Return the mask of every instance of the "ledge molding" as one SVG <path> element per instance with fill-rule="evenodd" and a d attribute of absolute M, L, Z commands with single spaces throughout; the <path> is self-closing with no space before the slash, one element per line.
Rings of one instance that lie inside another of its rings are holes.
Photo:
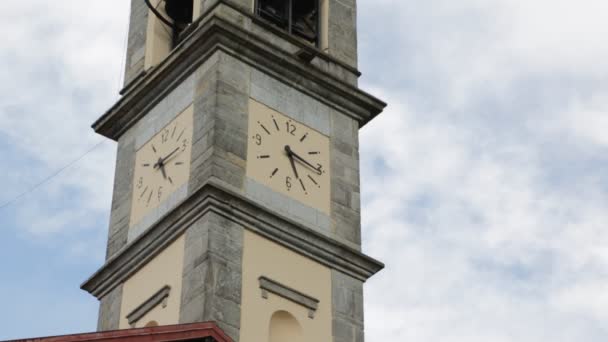
<path fill-rule="evenodd" d="M 132 242 L 126 245 L 106 262 L 100 269 L 81 285 L 82 289 L 100 299 L 143 267 L 170 244 L 178 238 L 191 226 L 200 219 L 209 214 L 216 214 L 264 237 L 326 266 L 339 271 L 361 281 L 365 281 L 384 268 L 384 264 L 347 245 L 320 233 L 305 225 L 294 221 L 271 209 L 253 201 L 239 193 L 230 189 L 229 185 L 216 178 L 210 178 L 174 209 L 163 217 Z"/>
<path fill-rule="evenodd" d="M 170 286 L 165 286 L 158 291 L 143 303 L 127 315 L 128 324 L 134 328 L 136 323 L 148 313 L 162 303 L 163 309 L 167 304 L 167 300 L 170 294 L 171 288 Z"/>
<path fill-rule="evenodd" d="M 268 299 L 268 293 L 272 293 L 286 299 L 291 301 L 308 309 L 309 313 L 309 318 L 314 319 L 319 304 L 319 300 L 309 296 L 289 287 L 263 276 L 259 278 L 259 285 L 262 291 L 262 298 Z"/>

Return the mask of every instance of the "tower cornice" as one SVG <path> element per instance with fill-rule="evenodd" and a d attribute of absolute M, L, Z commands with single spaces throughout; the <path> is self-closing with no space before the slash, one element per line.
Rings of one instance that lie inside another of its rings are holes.
<path fill-rule="evenodd" d="M 271 209 L 262 206 L 234 191 L 222 181 L 212 178 L 144 233 L 107 261 L 100 269 L 81 285 L 82 289 L 100 299 L 135 273 L 181 235 L 198 220 L 211 213 L 217 214 L 254 232 L 333 269 L 338 270 L 359 280 L 365 281 L 384 268 L 384 264 L 342 243 L 318 233 L 309 227 L 289 219 Z"/>
<path fill-rule="evenodd" d="M 186 37 L 163 62 L 136 77 L 124 90 L 123 97 L 92 125 L 96 132 L 116 141 L 161 99 L 217 51 L 222 51 L 266 73 L 341 112 L 357 121 L 361 127 L 378 115 L 386 106 L 384 102 L 356 87 L 356 78 L 360 75 L 357 70 L 298 39 L 279 32 L 236 4 L 226 0 L 219 1 L 197 20 L 186 33 Z M 262 32 L 272 31 L 274 38 L 282 40 L 280 45 L 271 43 L 263 37 Z M 309 63 L 305 62 L 298 56 L 303 51 L 317 57 Z"/>

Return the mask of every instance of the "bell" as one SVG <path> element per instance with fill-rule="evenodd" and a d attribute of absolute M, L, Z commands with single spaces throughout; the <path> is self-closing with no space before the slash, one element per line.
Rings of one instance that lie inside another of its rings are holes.
<path fill-rule="evenodd" d="M 178 27 L 184 27 L 193 22 L 193 0 L 165 0 L 165 9 L 167 14 L 173 21 Z"/>

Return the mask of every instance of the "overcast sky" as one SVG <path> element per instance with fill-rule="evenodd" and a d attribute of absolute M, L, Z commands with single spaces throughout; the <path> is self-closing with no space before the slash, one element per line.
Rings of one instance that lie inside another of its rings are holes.
<path fill-rule="evenodd" d="M 608 108 L 608 3 L 604 0 L 359 0 L 359 45 L 362 88 L 390 103 L 386 111 L 361 131 L 362 189 L 364 252 L 385 262 L 388 267 L 366 284 L 366 341 L 467 342 L 607 341 L 608 337 Z M 32 0 L 0 3 L 0 95 L 0 205 L 16 197 L 104 140 L 93 133 L 89 126 L 118 98 L 128 16 L 128 1 Z M 115 161 L 115 143 L 107 141 L 51 181 L 0 211 L 0 339 L 91 331 L 96 327 L 97 301 L 78 286 L 103 263 Z"/>

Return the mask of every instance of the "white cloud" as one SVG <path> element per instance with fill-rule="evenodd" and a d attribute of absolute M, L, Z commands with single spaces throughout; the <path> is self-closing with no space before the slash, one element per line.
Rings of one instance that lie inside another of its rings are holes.
<path fill-rule="evenodd" d="M 583 188 L 575 192 L 557 187 L 547 188 L 542 179 L 549 171 L 541 155 L 546 147 L 508 141 L 500 142 L 488 148 L 471 125 L 437 121 L 412 110 L 402 103 L 402 94 L 384 93 L 391 106 L 383 116 L 364 129 L 362 157 L 364 169 L 363 182 L 363 210 L 366 251 L 387 263 L 387 269 L 367 286 L 368 340 L 373 341 L 386 339 L 460 341 L 536 341 L 542 338 L 559 341 L 594 340 L 598 330 L 607 323 L 601 302 L 608 282 L 606 275 L 608 239 L 602 231 L 608 216 L 603 211 L 606 195 L 594 189 Z M 568 325 L 572 315 L 587 318 L 567 334 L 547 328 Z M 593 287 L 586 285 L 591 274 Z M 560 147 L 558 139 L 550 149 Z"/>
<path fill-rule="evenodd" d="M 605 19 L 608 7 L 606 1 L 441 0 L 425 1 L 380 0 L 359 2 L 361 67 L 370 92 L 388 101 L 389 109 L 362 131 L 364 250 L 387 263 L 387 269 L 371 280 L 366 288 L 367 340 L 424 341 L 605 341 L 607 334 L 608 236 L 605 232 L 608 178 L 604 175 L 608 100 L 608 25 Z M 0 61 L 11 66 L 0 69 L 0 92 L 0 140 L 3 157 L 17 163 L 0 163 L 0 171 L 6 178 L 0 201 L 10 198 L 75 158 L 102 139 L 88 127 L 116 99 L 127 18 L 128 1 L 36 1 L 6 2 L 0 15 L 0 28 L 5 48 L 0 51 Z M 50 183 L 16 204 L 2 228 L 17 228 L 19 236 L 55 245 L 70 258 L 101 258 L 112 187 L 114 148 L 110 141 Z"/>
<path fill-rule="evenodd" d="M 0 83 L 0 91 L 5 95 L 0 100 L 0 131 L 2 141 L 6 144 L 2 151 L 22 163 L 18 171 L 12 165 L 3 164 L 0 169 L 11 176 L 0 201 L 8 201 L 77 158 L 90 148 L 105 139 L 94 134 L 90 126 L 117 98 L 128 15 L 128 4 L 124 1 L 59 1 L 51 2 L 38 0 L 27 2 L 7 2 L 3 7 L 0 31 L 5 39 L 5 49 L 0 51 L 0 61 L 9 66 L 0 70 L 0 78 L 11 81 Z M 91 226 L 90 219 L 101 220 L 94 225 L 104 227 L 107 223 L 107 212 L 110 205 L 114 159 L 114 143 L 108 141 L 50 182 L 5 210 L 13 214 L 15 220 L 12 226 L 35 236 L 57 235 Z"/>
<path fill-rule="evenodd" d="M 608 218 L 604 208 L 608 180 L 605 175 L 605 117 L 608 101 L 605 77 L 608 73 L 608 46 L 603 44 L 608 28 L 602 16 L 608 5 L 598 1 L 460 1 L 402 2 L 400 1 L 361 2 L 363 59 L 364 80 L 371 91 L 389 102 L 388 110 L 365 128 L 361 139 L 363 168 L 362 189 L 365 251 L 387 263 L 387 269 L 367 285 L 367 340 L 466 341 L 602 341 L 606 339 L 605 291 L 608 283 L 608 237 L 603 231 Z M 381 50 L 392 63 L 389 69 L 370 58 Z M 372 24 L 381 18 L 384 25 Z"/>

